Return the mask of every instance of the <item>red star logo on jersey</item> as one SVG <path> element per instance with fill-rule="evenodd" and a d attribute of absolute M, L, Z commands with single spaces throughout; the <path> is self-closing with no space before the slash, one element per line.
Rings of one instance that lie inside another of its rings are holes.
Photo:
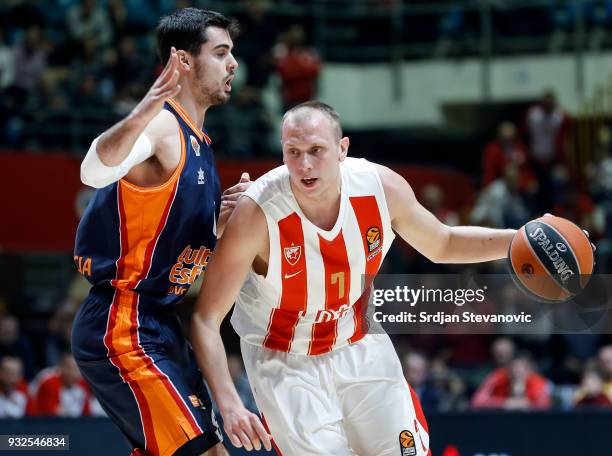
<path fill-rule="evenodd" d="M 285 247 L 284 250 L 284 254 L 285 258 L 289 264 L 293 266 L 297 263 L 301 256 L 301 246 L 293 246 L 289 247 Z"/>

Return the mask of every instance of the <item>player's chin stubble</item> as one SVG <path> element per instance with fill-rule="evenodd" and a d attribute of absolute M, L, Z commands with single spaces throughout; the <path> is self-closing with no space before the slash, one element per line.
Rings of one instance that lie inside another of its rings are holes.
<path fill-rule="evenodd" d="M 210 107 L 227 103 L 229 100 L 230 96 L 223 91 L 219 89 L 208 87 L 200 82 L 199 86 L 194 93 L 197 99 L 198 104 Z"/>
<path fill-rule="evenodd" d="M 228 102 L 230 98 L 230 94 L 226 93 L 222 88 L 206 86 L 208 85 L 203 82 L 205 70 L 204 66 L 200 64 L 196 64 L 195 71 L 196 80 L 199 81 L 199 91 L 202 103 L 210 106 L 214 106 L 224 104 Z"/>
<path fill-rule="evenodd" d="M 225 93 L 221 90 L 212 94 L 211 95 L 211 105 L 219 105 L 224 104 L 228 102 L 230 98 L 230 95 Z"/>

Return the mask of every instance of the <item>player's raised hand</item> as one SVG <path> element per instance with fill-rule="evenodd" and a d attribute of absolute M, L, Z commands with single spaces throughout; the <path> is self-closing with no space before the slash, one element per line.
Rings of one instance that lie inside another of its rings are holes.
<path fill-rule="evenodd" d="M 244 447 L 246 451 L 260 450 L 262 446 L 269 452 L 271 449 L 271 437 L 262 424 L 258 416 L 248 410 L 243 406 L 239 406 L 222 412 L 223 422 L 225 431 L 233 445 L 238 448 Z"/>
<path fill-rule="evenodd" d="M 141 117 L 147 121 L 153 118 L 156 114 L 160 112 L 166 99 L 176 96 L 182 88 L 178 82 L 180 74 L 179 69 L 179 60 L 176 48 L 172 47 L 168 61 L 162 72 L 155 81 L 145 96 L 132 111 L 132 115 Z"/>

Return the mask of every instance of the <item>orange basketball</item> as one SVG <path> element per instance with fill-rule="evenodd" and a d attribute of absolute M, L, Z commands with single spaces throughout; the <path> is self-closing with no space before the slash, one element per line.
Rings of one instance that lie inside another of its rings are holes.
<path fill-rule="evenodd" d="M 534 299 L 549 302 L 559 302 L 567 300 L 581 292 L 586 286 L 593 271 L 594 263 L 594 255 L 589 238 L 578 226 L 566 219 L 550 215 L 546 215 L 527 223 L 517 231 L 510 245 L 508 258 L 515 281 L 519 287 Z"/>

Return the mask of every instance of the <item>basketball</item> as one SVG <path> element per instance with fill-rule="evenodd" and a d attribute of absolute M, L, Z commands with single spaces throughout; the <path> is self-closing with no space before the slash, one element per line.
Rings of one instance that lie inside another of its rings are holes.
<path fill-rule="evenodd" d="M 550 215 L 546 215 L 527 223 L 517 231 L 510 245 L 508 257 L 512 274 L 518 286 L 531 297 L 537 300 L 547 302 L 560 302 L 568 300 L 580 293 L 587 285 L 594 268 L 594 255 L 589 238 L 578 226 L 566 219 Z"/>

